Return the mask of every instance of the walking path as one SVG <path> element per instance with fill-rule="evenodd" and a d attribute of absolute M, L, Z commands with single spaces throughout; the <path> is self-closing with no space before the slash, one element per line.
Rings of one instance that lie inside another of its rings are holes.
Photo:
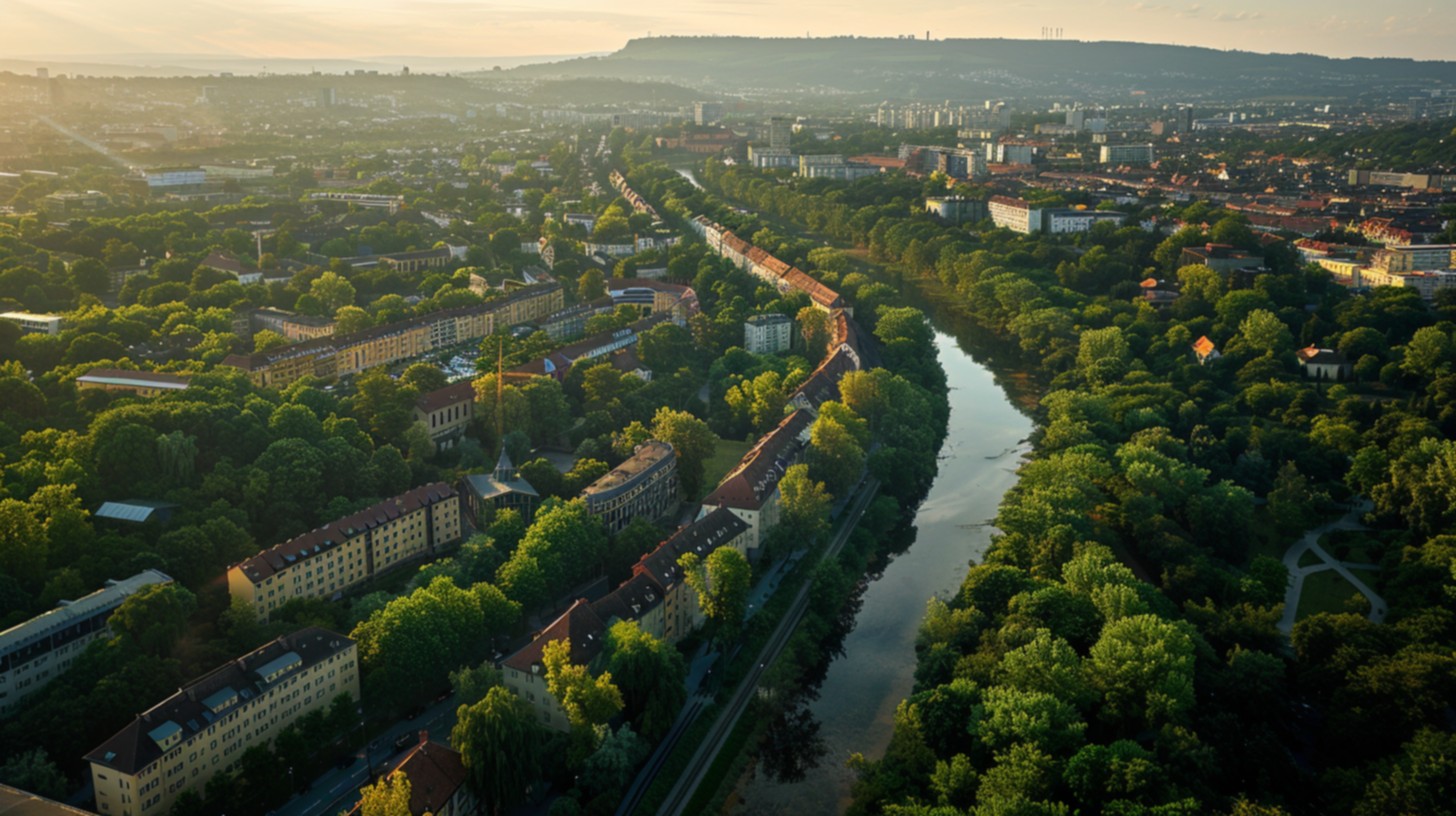
<path fill-rule="evenodd" d="M 1376 623 L 1383 622 L 1387 609 L 1386 602 L 1369 587 L 1352 573 L 1351 569 L 1375 569 L 1375 565 L 1340 562 L 1327 553 L 1318 543 L 1323 536 L 1331 532 L 1368 529 L 1358 520 L 1373 508 L 1367 499 L 1361 499 L 1352 509 L 1339 519 L 1308 531 L 1302 538 L 1290 546 L 1283 556 L 1283 562 L 1289 573 L 1289 581 L 1284 602 L 1284 614 L 1277 627 L 1286 637 L 1290 635 L 1295 622 L 1305 578 L 1314 573 L 1333 570 L 1367 598 L 1370 606 L 1369 620 Z M 1299 563 L 1305 552 L 1312 552 L 1322 561 L 1318 564 L 1301 568 Z"/>

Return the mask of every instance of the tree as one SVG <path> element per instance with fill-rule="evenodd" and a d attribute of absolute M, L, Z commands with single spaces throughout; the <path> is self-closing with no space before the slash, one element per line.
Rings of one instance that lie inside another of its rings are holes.
<path fill-rule="evenodd" d="M 340 307 L 334 314 L 334 335 L 339 336 L 350 335 L 371 328 L 375 325 L 374 317 L 363 309 L 352 305 Z"/>
<path fill-rule="evenodd" d="M 714 625 L 716 630 L 730 641 L 736 638 L 744 618 L 752 569 L 744 556 L 733 547 L 723 546 L 713 551 L 704 562 L 693 553 L 683 553 L 678 562 L 683 571 L 684 580 L 696 593 L 700 609 Z"/>
<path fill-rule="evenodd" d="M 1120 725 L 1128 732 L 1180 722 L 1193 707 L 1194 642 L 1187 623 L 1171 623 L 1145 613 L 1116 620 L 1108 624 L 1090 651 L 1087 669 L 1089 680 L 1102 696 L 1101 716 L 1111 723 Z"/>
<path fill-rule="evenodd" d="M 310 284 L 309 294 L 318 302 L 322 315 L 333 315 L 346 306 L 355 305 L 356 289 L 349 280 L 334 272 L 330 271 L 324 273 Z"/>
<path fill-rule="evenodd" d="M 411 784 L 406 773 L 402 770 L 398 770 L 381 777 L 374 785 L 367 785 L 360 790 L 360 799 L 358 806 L 361 816 L 413 816 L 410 806 Z"/>
<path fill-rule="evenodd" d="M 651 431 L 652 437 L 671 444 L 676 454 L 678 473 L 684 498 L 697 497 L 703 488 L 703 481 L 706 464 L 715 452 L 718 438 L 707 423 L 685 411 L 678 411 L 662 406 L 654 416 Z"/>
<path fill-rule="evenodd" d="M 669 644 L 644 632 L 635 621 L 618 621 L 609 630 L 606 643 L 607 667 L 621 692 L 626 716 L 636 730 L 649 740 L 654 741 L 664 736 L 675 720 L 686 699 L 686 667 L 681 654 Z"/>
<path fill-rule="evenodd" d="M 281 334 L 269 329 L 263 329 L 253 334 L 253 347 L 256 352 L 263 352 L 289 345 L 291 341 Z"/>
<path fill-rule="evenodd" d="M 190 616 L 196 608 L 196 595 L 179 585 L 171 582 L 148 585 L 124 600 L 108 620 L 109 626 L 118 636 L 129 638 L 147 653 L 159 656 L 167 655 L 175 643 L 186 630 Z"/>
<path fill-rule="evenodd" d="M 811 429 L 811 447 L 807 458 L 811 476 L 822 481 L 831 495 L 843 496 L 858 480 L 865 462 L 864 450 L 851 431 L 833 417 L 821 414 L 815 421 Z"/>
<path fill-rule="evenodd" d="M 65 775 L 49 757 L 44 749 L 36 748 L 31 750 L 11 755 L 0 768 L 0 782 L 50 799 L 61 800 L 66 797 L 68 785 Z"/>
<path fill-rule="evenodd" d="M 643 362 L 658 376 L 668 376 L 693 366 L 697 356 L 689 330 L 672 322 L 663 322 L 640 334 L 638 338 L 637 350 Z"/>
<path fill-rule="evenodd" d="M 812 363 L 816 363 L 824 357 L 831 337 L 827 317 L 824 312 L 811 306 L 807 306 L 800 309 L 795 318 L 799 325 L 805 355 Z"/>
<path fill-rule="evenodd" d="M 577 294 L 578 300 L 583 303 L 589 303 L 605 296 L 606 292 L 604 275 L 599 269 L 592 267 L 582 273 L 578 281 Z"/>
<path fill-rule="evenodd" d="M 444 373 L 436 366 L 429 363 L 419 362 L 411 365 L 405 369 L 400 379 L 404 382 L 414 387 L 417 392 L 423 394 L 445 388 L 449 383 Z"/>
<path fill-rule="evenodd" d="M 27 503 L 13 499 L 2 499 L 0 503 L 0 573 L 14 578 L 24 586 L 36 584 L 40 582 L 47 560 L 47 541 L 42 524 L 33 507 Z"/>
<path fill-rule="evenodd" d="M 604 724 L 622 710 L 624 704 L 621 693 L 613 681 L 609 671 L 593 678 L 587 666 L 574 662 L 571 653 L 572 649 L 570 640 L 549 641 L 543 649 L 542 662 L 545 668 L 547 689 L 561 705 L 573 727 L 582 728 Z"/>
<path fill-rule="evenodd" d="M 467 783 L 475 793 L 486 813 L 497 816 L 506 809 L 524 801 L 527 791 L 540 773 L 540 752 L 544 739 L 535 713 L 527 703 L 503 687 L 498 686 L 489 690 L 483 699 L 474 704 L 459 707 L 457 723 L 451 733 L 451 743 L 459 751 L 468 774 Z"/>
<path fill-rule="evenodd" d="M 779 482 L 781 517 L 780 523 L 791 531 L 799 541 L 809 542 L 828 529 L 828 515 L 832 500 L 823 482 L 812 480 L 808 465 L 798 464 L 789 467 Z"/>

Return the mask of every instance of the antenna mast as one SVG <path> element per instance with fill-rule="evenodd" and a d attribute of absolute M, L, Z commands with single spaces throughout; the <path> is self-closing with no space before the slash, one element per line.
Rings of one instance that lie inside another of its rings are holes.
<path fill-rule="evenodd" d="M 503 427 L 503 338 L 499 338 L 498 343 L 498 354 L 496 388 L 496 424 L 497 436 L 501 446 L 501 450 L 504 451 Z"/>

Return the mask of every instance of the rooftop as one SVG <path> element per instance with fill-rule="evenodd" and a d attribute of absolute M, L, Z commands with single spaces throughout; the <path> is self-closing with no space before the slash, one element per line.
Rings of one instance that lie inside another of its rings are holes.
<path fill-rule="evenodd" d="M 293 634 L 281 637 L 200 677 L 160 703 L 145 711 L 120 731 L 85 756 L 86 760 L 131 775 L 163 756 L 163 743 L 169 748 L 193 737 L 216 721 L 227 709 L 247 702 L 299 670 L 327 659 L 354 647 L 354 641 L 342 635 L 317 627 L 307 627 Z"/>
<path fill-rule="evenodd" d="M 652 552 L 641 557 L 634 567 L 634 573 L 650 575 L 662 588 L 671 588 L 682 578 L 682 568 L 677 564 L 683 554 L 691 552 L 703 558 L 718 548 L 727 544 L 750 529 L 749 525 L 725 507 L 718 507 L 694 522 L 682 528 L 662 543 Z"/>
<path fill-rule="evenodd" d="M 453 488 L 441 481 L 424 485 L 303 534 L 266 550 L 236 565 L 255 585 L 302 560 L 306 560 L 331 548 L 368 529 L 421 508 L 458 496 Z"/>
<path fill-rule="evenodd" d="M 103 368 L 96 368 L 76 378 L 76 382 L 181 390 L 186 389 L 190 384 L 190 377 L 157 372 L 137 371 Z"/>
<path fill-rule="evenodd" d="M 503 665 L 524 673 L 539 673 L 545 646 L 553 640 L 568 640 L 570 645 L 570 655 L 572 663 L 580 665 L 590 663 L 603 648 L 606 627 L 588 602 L 579 598 L 558 618 L 538 633 L 522 648 L 502 661 Z"/>
<path fill-rule="evenodd" d="M 720 505 L 745 509 L 758 509 L 772 492 L 788 466 L 790 459 L 796 456 L 813 421 L 813 415 L 808 410 L 797 410 L 786 417 L 772 430 L 763 436 L 738 464 L 703 501 L 704 506 Z"/>
<path fill-rule="evenodd" d="M 472 381 L 467 379 L 422 395 L 416 399 L 416 408 L 427 414 L 464 402 L 469 402 L 475 399 L 475 393 Z"/>
<path fill-rule="evenodd" d="M 108 581 L 104 587 L 73 601 L 65 602 L 60 606 L 0 632 L 0 655 L 6 655 L 18 648 L 23 647 L 104 609 L 118 605 L 127 597 L 150 585 L 172 582 L 171 577 L 157 570 L 149 569 L 120 581 Z"/>
<path fill-rule="evenodd" d="M 676 455 L 670 443 L 658 440 L 648 440 L 637 447 L 633 455 L 621 464 L 588 486 L 583 491 L 583 495 L 590 496 L 607 492 L 622 486 Z"/>

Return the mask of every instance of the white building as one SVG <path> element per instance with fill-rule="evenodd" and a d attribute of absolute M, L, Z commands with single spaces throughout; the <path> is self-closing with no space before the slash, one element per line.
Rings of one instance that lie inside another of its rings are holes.
<path fill-rule="evenodd" d="M 1137 145 L 1104 145 L 1100 147 L 1100 164 L 1117 166 L 1128 165 L 1147 165 L 1152 163 L 1154 156 L 1154 149 L 1152 144 L 1141 144 Z"/>
<path fill-rule="evenodd" d="M 108 619 L 126 598 L 149 585 L 172 582 L 170 577 L 156 570 L 147 570 L 122 581 L 108 581 L 104 588 L 0 632 L 0 716 L 7 716 L 30 695 L 38 691 L 66 670 L 91 641 L 109 633 Z"/>
<path fill-rule="evenodd" d="M 1371 265 L 1375 268 L 1391 272 L 1405 272 L 1421 270 L 1445 270 L 1456 268 L 1456 245 L 1441 244 L 1437 245 L 1417 245 L 1389 246 L 1375 253 Z"/>
<path fill-rule="evenodd" d="M 1127 216 L 1122 212 L 1066 209 L 1056 209 L 1042 211 L 1042 229 L 1049 234 L 1065 234 L 1087 232 L 1097 223 L 1105 221 L 1111 222 L 1115 225 L 1121 225 Z"/>
<path fill-rule="evenodd" d="M 156 191 L 170 188 L 189 187 L 195 187 L 203 185 L 206 180 L 206 172 L 198 166 L 188 168 L 173 168 L 144 171 L 144 177 L 150 191 Z"/>
<path fill-rule="evenodd" d="M 62 317 L 55 315 L 20 312 L 2 312 L 0 316 L 0 320 L 5 320 L 17 324 L 24 333 L 36 333 L 54 336 L 60 333 L 63 321 Z"/>
<path fill-rule="evenodd" d="M 989 215 L 997 227 L 1004 227 L 1020 233 L 1026 234 L 1041 231 L 1041 210 L 1032 208 L 1030 204 L 1024 200 L 1001 196 L 993 196 L 988 203 Z"/>
<path fill-rule="evenodd" d="M 775 313 L 750 316 L 744 324 L 744 346 L 747 351 L 757 354 L 770 354 L 788 350 L 792 342 L 792 332 L 794 321 L 785 315 Z"/>

